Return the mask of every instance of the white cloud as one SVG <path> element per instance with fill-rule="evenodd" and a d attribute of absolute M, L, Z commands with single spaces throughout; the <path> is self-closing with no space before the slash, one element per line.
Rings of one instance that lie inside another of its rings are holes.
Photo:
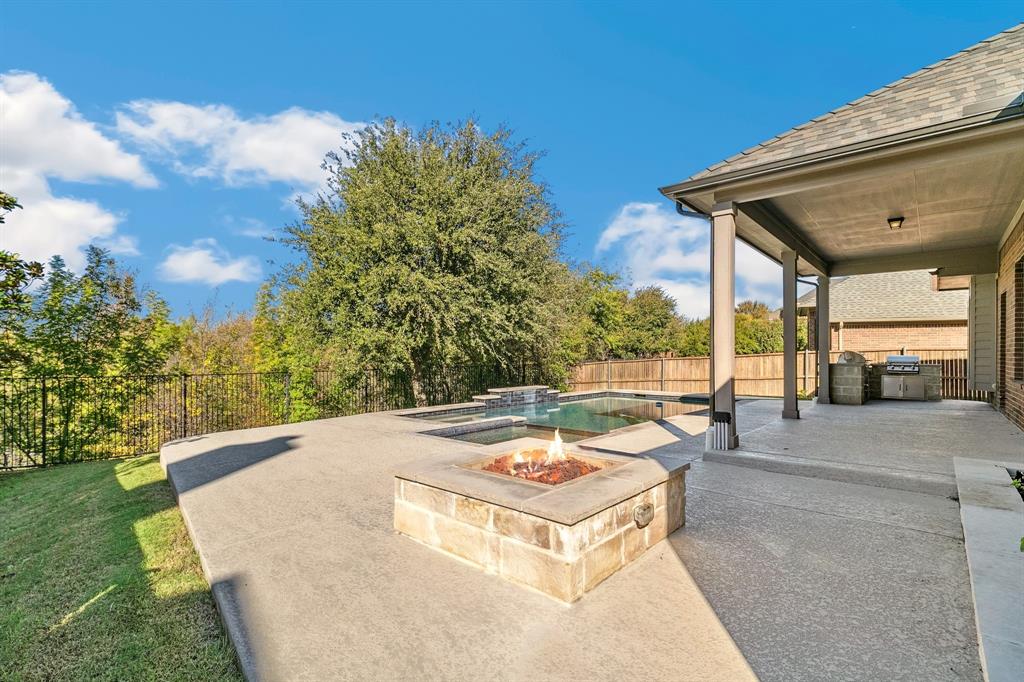
<path fill-rule="evenodd" d="M 274 236 L 275 231 L 271 228 L 263 221 L 255 218 L 247 217 L 236 218 L 230 215 L 224 217 L 223 222 L 234 235 L 257 239 L 267 239 Z"/>
<path fill-rule="evenodd" d="M 168 256 L 158 265 L 158 273 L 161 278 L 169 282 L 202 283 L 214 286 L 233 281 L 250 282 L 258 280 L 262 273 L 260 264 L 254 256 L 242 256 L 234 258 L 212 238 L 194 240 L 190 246 L 170 245 Z"/>
<path fill-rule="evenodd" d="M 62 255 L 70 268 L 79 269 L 84 265 L 84 247 L 93 242 L 124 255 L 138 254 L 134 238 L 116 233 L 123 216 L 106 210 L 96 202 L 65 196 L 54 196 L 48 183 L 51 178 L 76 182 L 123 181 L 139 187 L 155 187 L 158 183 L 139 157 L 124 150 L 117 141 L 105 136 L 95 124 L 83 118 L 70 101 L 64 97 L 46 80 L 33 73 L 7 72 L 0 75 L 0 189 L 17 197 L 23 208 L 8 215 L 0 234 L 0 247 L 16 252 L 29 259 L 45 261 L 55 254 Z"/>
<path fill-rule="evenodd" d="M 153 187 L 158 184 L 137 155 L 125 152 L 116 141 L 104 136 L 94 123 L 87 121 L 77 112 L 72 103 L 55 90 L 51 83 L 32 73 L 8 72 L 0 75 L 0 112 L 3 128 L 3 164 L 12 168 L 30 171 L 37 175 L 71 181 L 88 182 L 110 179 L 126 181 L 141 187 Z"/>
<path fill-rule="evenodd" d="M 233 108 L 223 105 L 199 106 L 171 101 L 138 100 L 129 103 L 117 115 L 117 128 L 122 135 L 150 149 L 164 154 L 178 173 L 197 178 L 215 178 L 231 186 L 272 182 L 285 182 L 309 192 L 323 182 L 324 176 L 321 166 L 326 153 L 342 146 L 342 134 L 358 131 L 364 124 L 348 122 L 331 113 L 291 108 L 270 116 L 241 117 Z"/>
<path fill-rule="evenodd" d="M 602 233 L 596 248 L 598 254 L 610 255 L 615 246 L 619 256 L 611 258 L 629 270 L 634 287 L 660 286 L 676 299 L 678 312 L 688 317 L 703 317 L 708 314 L 710 303 L 709 273 L 710 267 L 709 224 L 701 219 L 679 215 L 663 204 L 632 202 L 622 207 Z M 763 301 L 774 307 L 781 305 L 781 267 L 742 242 L 738 242 L 736 253 L 736 297 L 738 301 L 751 298 Z"/>

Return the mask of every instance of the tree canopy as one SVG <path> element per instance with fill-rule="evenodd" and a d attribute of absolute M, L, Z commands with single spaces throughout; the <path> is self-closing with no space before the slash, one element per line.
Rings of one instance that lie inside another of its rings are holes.
<path fill-rule="evenodd" d="M 270 279 L 258 293 L 254 314 L 230 314 L 219 320 L 211 308 L 172 323 L 165 303 L 152 292 L 139 293 L 134 278 L 101 249 L 89 247 L 84 273 L 72 273 L 58 257 L 46 269 L 9 252 L 0 252 L 0 369 L 8 373 L 93 375 L 103 373 L 264 371 L 329 369 L 357 373 L 368 367 L 411 372 L 415 378 L 458 365 L 517 366 L 526 362 L 544 367 L 552 377 L 564 376 L 573 365 L 589 360 L 708 354 L 710 321 L 678 316 L 675 300 L 658 286 L 631 288 L 621 275 L 588 265 L 572 266 L 559 256 L 564 224 L 535 168 L 540 157 L 503 128 L 488 133 L 472 120 L 459 125 L 433 124 L 419 130 L 386 118 L 349 135 L 339 150 L 326 156 L 327 189 L 312 200 L 297 202 L 302 217 L 280 237 L 302 257 Z M 740 354 L 782 351 L 782 326 L 765 303 L 749 300 L 737 304 L 736 349 Z M 20 207 L 15 198 L 0 191 L 0 217 Z"/>
<path fill-rule="evenodd" d="M 418 375 L 446 365 L 461 363 L 507 364 L 551 354 L 565 267 L 557 258 L 563 224 L 544 184 L 534 175 L 538 155 L 527 151 L 505 128 L 487 134 L 472 120 L 456 127 L 435 124 L 418 131 L 389 119 L 369 125 L 349 138 L 350 147 L 327 156 L 328 192 L 311 202 L 299 201 L 302 220 L 288 229 L 285 241 L 301 253 L 304 262 L 285 271 L 278 297 L 287 346 L 310 357 L 343 365 L 406 368 Z"/>
<path fill-rule="evenodd" d="M 4 250 L 0 250 L 0 369 L 23 358 L 23 339 L 25 319 L 29 312 L 31 304 L 31 299 L 26 289 L 43 275 L 43 267 L 41 263 L 23 260 L 17 254 Z M 21 207 L 16 198 L 0 190 L 0 224 L 4 224 L 6 214 Z"/>
<path fill-rule="evenodd" d="M 161 370 L 175 341 L 166 303 L 153 292 L 139 293 L 133 275 L 122 270 L 108 253 L 92 245 L 86 251 L 86 267 L 81 275 L 73 273 L 58 256 L 51 259 L 45 279 L 37 292 L 32 293 L 30 309 L 22 316 L 15 352 L 4 369 L 11 373 L 30 375 L 96 376 L 106 374 L 144 374 Z"/>

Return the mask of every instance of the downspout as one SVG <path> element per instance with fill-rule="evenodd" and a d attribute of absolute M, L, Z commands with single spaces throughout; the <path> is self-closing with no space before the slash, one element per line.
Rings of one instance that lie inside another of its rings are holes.
<path fill-rule="evenodd" d="M 715 400 L 715 392 L 713 388 L 713 369 L 714 361 L 713 356 L 714 322 L 713 287 L 709 285 L 709 360 L 708 367 L 709 371 L 708 400 L 708 407 L 709 431 L 714 428 Z M 693 206 L 680 199 L 676 199 L 674 204 L 676 212 L 681 216 L 702 219 L 707 221 L 711 226 L 711 216 L 700 211 Z M 714 262 L 714 238 L 710 239 L 711 261 Z"/>
<path fill-rule="evenodd" d="M 675 199 L 675 209 L 678 214 L 683 216 L 703 219 L 710 222 L 710 216 L 704 212 L 700 211 L 690 204 L 680 199 Z"/>

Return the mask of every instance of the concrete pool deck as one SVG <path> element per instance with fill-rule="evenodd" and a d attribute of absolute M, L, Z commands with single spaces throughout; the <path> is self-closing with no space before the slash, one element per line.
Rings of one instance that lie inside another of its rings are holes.
<path fill-rule="evenodd" d="M 814 680 L 829 676 L 857 679 L 981 679 L 971 596 L 957 502 L 939 496 L 759 471 L 700 460 L 704 440 L 668 420 L 608 435 L 602 447 L 634 444 L 634 449 L 694 462 L 687 483 L 687 525 L 569 607 L 395 535 L 391 527 L 394 468 L 450 450 L 451 440 L 417 434 L 438 425 L 388 414 L 372 414 L 204 436 L 165 445 L 161 457 L 244 668 L 250 679 L 437 679 L 552 680 L 565 679 L 778 680 Z M 741 440 L 779 420 L 779 401 L 753 401 L 740 405 Z"/>

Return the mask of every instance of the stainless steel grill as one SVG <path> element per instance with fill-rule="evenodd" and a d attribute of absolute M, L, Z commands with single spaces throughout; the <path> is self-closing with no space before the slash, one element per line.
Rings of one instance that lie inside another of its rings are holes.
<path fill-rule="evenodd" d="M 924 376 L 920 376 L 920 357 L 915 355 L 889 355 L 887 359 L 885 368 L 886 372 L 881 378 L 882 398 L 909 400 L 925 400 Z"/>
<path fill-rule="evenodd" d="M 913 355 L 891 355 L 887 357 L 886 374 L 895 374 L 899 375 L 916 374 L 920 374 L 920 360 L 919 356 Z"/>

